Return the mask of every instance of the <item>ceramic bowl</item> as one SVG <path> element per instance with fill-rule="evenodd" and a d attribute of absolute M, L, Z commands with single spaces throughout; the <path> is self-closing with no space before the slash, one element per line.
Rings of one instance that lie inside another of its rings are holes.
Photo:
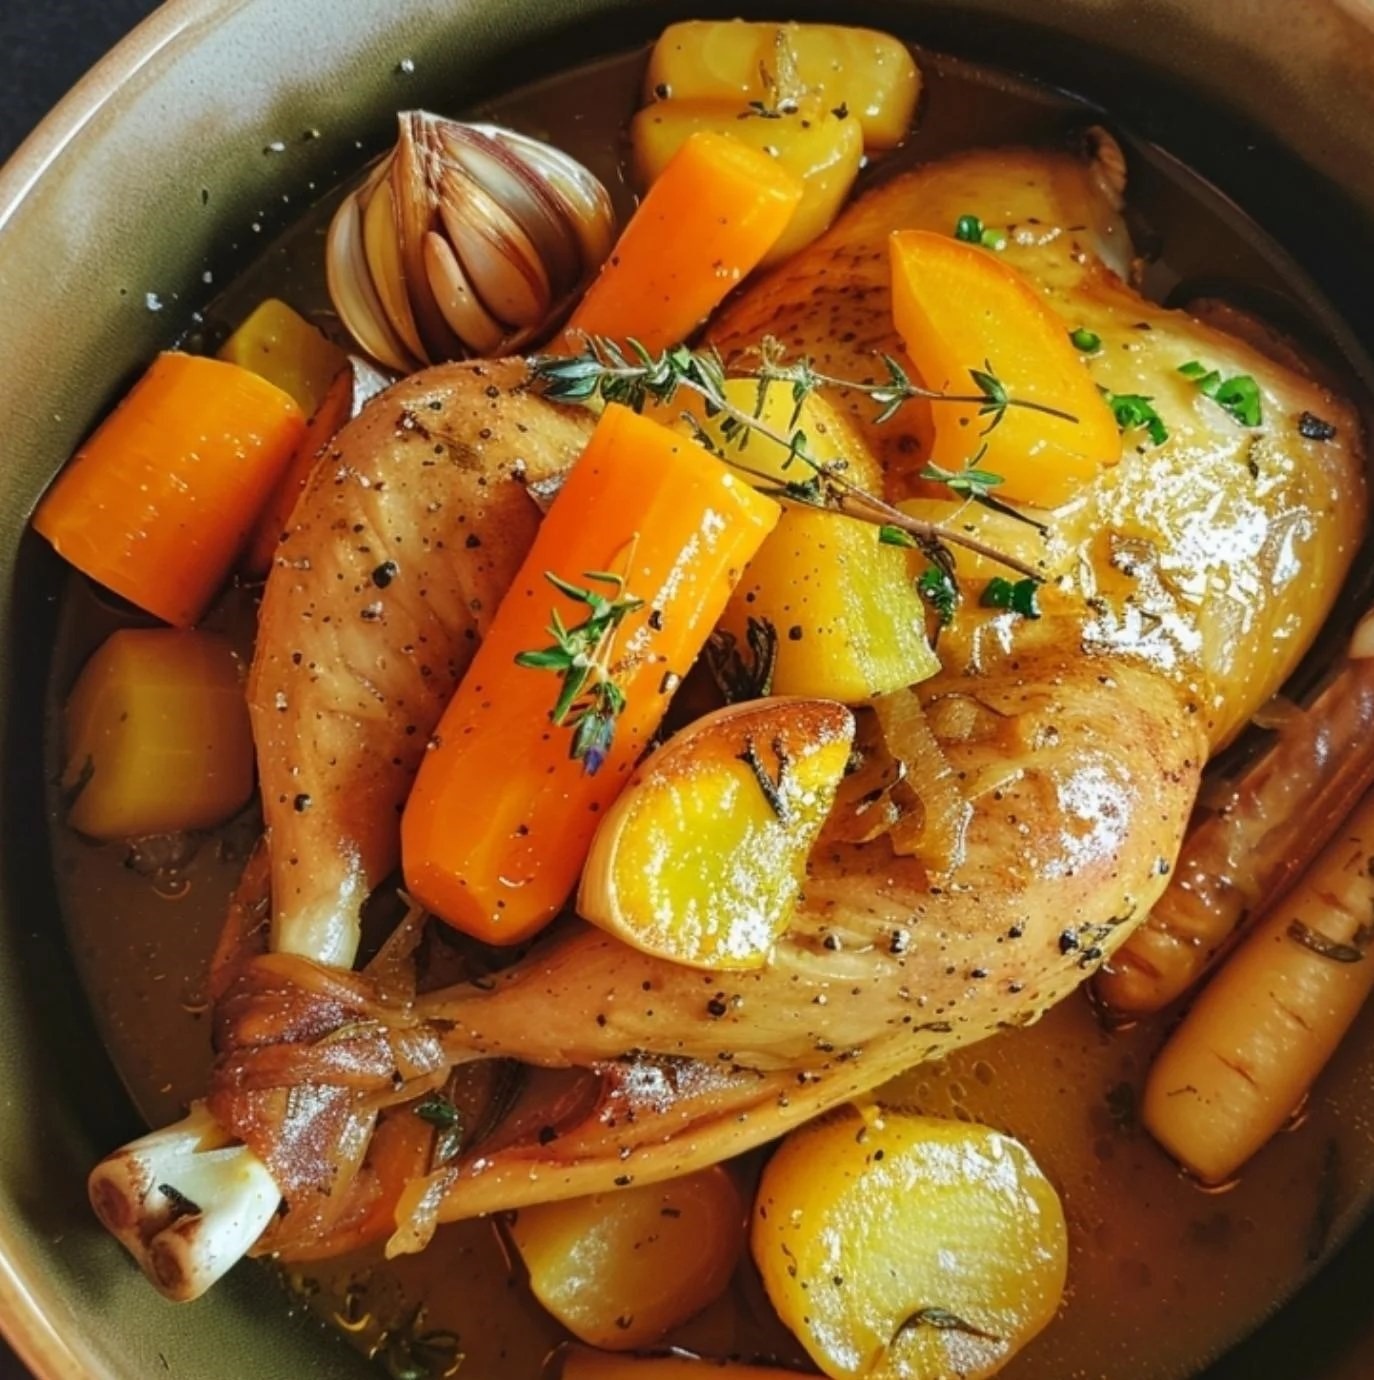
<path fill-rule="evenodd" d="M 1374 275 L 1367 266 L 1374 206 L 1374 30 L 1365 0 L 978 0 L 713 5 L 624 0 L 279 0 L 171 0 L 75 88 L 0 175 L 0 567 L 0 720 L 4 817 L 0 918 L 0 1324 L 42 1380 L 143 1380 L 164 1375 L 207 1380 L 375 1375 L 333 1337 L 295 1313 L 266 1270 L 245 1266 L 198 1305 L 176 1308 L 157 1297 L 88 1213 L 84 1176 L 99 1154 L 141 1129 L 84 1008 L 58 918 L 42 819 L 42 760 L 36 745 L 53 627 L 54 565 L 24 529 L 35 499 L 78 441 L 167 337 L 169 321 L 154 305 L 185 315 L 245 260 L 259 235 L 285 224 L 311 186 L 326 188 L 384 146 L 398 105 L 448 108 L 583 56 L 642 41 L 673 16 L 733 11 L 874 23 L 937 47 L 1039 76 L 1100 101 L 1116 118 L 1190 162 L 1250 212 L 1311 271 L 1354 331 L 1374 340 Z M 1212 1373 L 1230 1380 L 1351 1380 L 1374 1373 L 1374 1348 L 1365 1338 L 1374 1236 L 1360 1237 L 1264 1331 Z M 263 151 L 285 131 L 320 131 L 271 159 Z"/>

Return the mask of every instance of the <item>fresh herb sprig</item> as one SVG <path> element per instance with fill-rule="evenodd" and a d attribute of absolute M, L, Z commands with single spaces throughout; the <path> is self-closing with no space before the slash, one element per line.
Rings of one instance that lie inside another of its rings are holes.
<path fill-rule="evenodd" d="M 821 387 L 845 388 L 863 393 L 879 405 L 878 423 L 890 419 L 908 400 L 919 399 L 975 405 L 987 420 L 984 435 L 998 425 L 1011 407 L 1021 407 L 1076 422 L 1072 415 L 1041 403 L 1012 398 L 989 364 L 969 372 L 977 393 L 949 394 L 914 384 L 895 358 L 882 357 L 888 378 L 880 382 L 856 382 L 819 372 L 808 359 L 788 359 L 775 340 L 766 340 L 760 348 L 757 366 L 738 375 L 758 382 L 758 401 L 753 412 L 738 407 L 726 394 L 727 369 L 717 350 L 677 346 L 655 356 L 636 341 L 621 345 L 601 337 L 588 336 L 579 355 L 534 358 L 530 367 L 546 398 L 565 403 L 617 403 L 641 412 L 647 404 L 672 405 L 682 389 L 702 399 L 707 418 L 720 418 L 715 436 L 696 421 L 696 439 L 729 465 L 764 482 L 764 491 L 796 503 L 846 514 L 907 535 L 933 562 L 952 574 L 953 560 L 947 545 L 961 546 L 993 559 L 1029 579 L 1042 578 L 1035 568 L 971 535 L 908 515 L 847 478 L 843 464 L 816 458 L 800 422 L 805 401 Z M 750 466 L 744 455 L 750 436 L 766 438 L 786 451 L 782 469 L 796 465 L 799 478 L 779 484 L 775 475 Z M 788 386 L 794 406 L 785 432 L 775 429 L 761 418 L 768 387 L 774 383 Z M 971 481 L 966 470 L 948 473 L 966 484 L 965 496 L 976 486 L 983 500 L 1001 477 L 982 471 Z"/>
<path fill-rule="evenodd" d="M 577 586 L 549 571 L 544 576 L 562 594 L 587 608 L 584 621 L 569 628 L 554 608 L 548 630 L 553 642 L 543 649 L 520 652 L 515 658 L 517 666 L 552 672 L 561 677 L 561 686 L 549 719 L 554 725 L 572 729 L 570 756 L 583 764 L 586 774 L 593 775 L 601 768 L 612 744 L 617 722 L 627 703 L 624 691 L 617 682 L 611 660 L 616 631 L 627 616 L 643 607 L 643 600 L 626 594 L 626 577 L 607 571 L 585 572 L 586 586 Z M 593 587 L 597 584 L 609 587 L 609 595 Z"/>

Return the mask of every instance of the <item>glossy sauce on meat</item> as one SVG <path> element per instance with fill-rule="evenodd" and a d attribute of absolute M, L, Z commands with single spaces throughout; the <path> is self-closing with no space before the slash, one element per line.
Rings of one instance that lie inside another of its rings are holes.
<path fill-rule="evenodd" d="M 1282 1137 L 1254 1162 L 1231 1191 L 1211 1196 L 1193 1187 L 1134 1122 L 1134 1095 L 1169 1017 L 1108 1035 L 1078 993 L 1028 1031 L 1013 1031 L 913 1070 L 897 1080 L 893 1099 L 934 1114 L 964 1116 L 1007 1129 L 1025 1140 L 1063 1194 L 1074 1249 L 1068 1297 L 1060 1320 L 1004 1373 L 1016 1380 L 1074 1377 L 1133 1380 L 1189 1374 L 1271 1307 L 1343 1232 L 1374 1181 L 1374 1150 L 1364 1116 L 1374 1094 L 1359 1064 L 1370 1035 L 1357 1031 L 1317 1088 L 1300 1135 Z M 209 1049 L 201 976 L 258 820 L 238 821 L 180 855 L 143 857 L 129 868 L 126 847 L 89 845 L 55 824 L 53 843 L 72 946 L 107 1042 L 141 1112 L 160 1123 L 203 1087 Z M 452 1328 L 468 1358 L 463 1373 L 532 1376 L 562 1333 L 515 1282 L 497 1230 L 482 1221 L 444 1228 L 429 1252 L 377 1269 L 370 1260 L 328 1262 L 293 1280 L 323 1317 L 337 1319 L 365 1348 L 424 1300 L 426 1328 Z M 1213 273 L 1302 295 L 1302 288 L 1258 237 L 1247 238 L 1187 174 L 1134 148 L 1129 199 L 1161 231 L 1165 256 L 1146 273 L 1147 292 L 1164 296 L 1180 281 Z M 966 146 L 1054 137 L 1075 118 L 1064 100 L 926 54 L 927 107 L 909 152 L 920 159 Z M 551 131 L 614 189 L 622 190 L 615 155 L 640 73 L 637 56 L 547 83 L 494 104 L 483 113 L 539 135 Z M 732 1292 L 668 1340 L 712 1354 L 764 1355 L 802 1367 L 802 1352 L 777 1322 L 747 1264 Z M 323 207 L 270 252 L 221 299 L 207 329 L 234 323 L 261 297 L 275 291 L 303 309 L 325 306 L 317 230 L 329 212 Z M 50 743 L 57 753 L 58 709 L 77 666 L 106 633 L 126 621 L 72 578 L 51 690 Z M 247 646 L 252 626 L 252 593 L 229 595 L 218 616 Z"/>

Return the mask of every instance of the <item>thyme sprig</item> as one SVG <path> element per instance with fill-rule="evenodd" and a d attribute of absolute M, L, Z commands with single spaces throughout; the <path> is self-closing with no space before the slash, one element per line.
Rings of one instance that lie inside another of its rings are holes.
<path fill-rule="evenodd" d="M 611 661 L 615 635 L 625 617 L 643 607 L 643 600 L 626 594 L 626 577 L 609 571 L 586 571 L 587 586 L 576 585 L 549 571 L 544 577 L 560 592 L 588 609 L 583 621 L 569 628 L 554 608 L 548 630 L 553 642 L 548 648 L 518 652 L 515 663 L 525 668 L 552 672 L 561 677 L 561 686 L 549 717 L 553 725 L 571 728 L 570 757 L 581 762 L 587 775 L 594 775 L 602 766 L 613 742 L 616 722 L 628 703 Z M 610 595 L 593 588 L 595 583 L 609 587 Z"/>
<path fill-rule="evenodd" d="M 738 375 L 758 382 L 758 400 L 752 412 L 737 406 L 727 395 L 725 363 L 714 348 L 672 347 L 655 356 L 633 339 L 624 347 L 603 337 L 585 336 L 581 355 L 533 358 L 530 367 L 546 398 L 565 403 L 618 403 L 640 412 L 650 403 L 671 406 L 683 389 L 703 400 L 707 418 L 719 419 L 714 434 L 688 413 L 697 441 L 732 467 L 759 480 L 763 491 L 795 503 L 836 512 L 876 524 L 888 533 L 901 531 L 933 562 L 952 574 L 955 565 L 948 545 L 960 546 L 996 561 L 1029 579 L 1043 578 L 1034 567 L 966 533 L 909 515 L 848 479 L 843 462 L 822 461 L 813 452 L 801 419 L 805 401 L 822 386 L 860 391 L 879 405 L 878 422 L 890 419 L 908 400 L 921 399 L 976 405 L 987 420 L 984 435 L 998 425 L 1011 407 L 1022 407 L 1073 421 L 1077 418 L 1047 405 L 1011 397 L 990 366 L 969 370 L 977 393 L 951 394 L 916 386 L 894 358 L 883 356 L 887 377 L 879 382 L 846 380 L 818 371 L 809 359 L 788 359 L 776 340 L 764 340 L 756 367 Z M 775 474 L 749 465 L 744 454 L 751 436 L 763 437 L 784 449 L 783 472 L 796 465 L 799 478 L 778 484 Z M 794 407 L 785 431 L 776 430 L 761 417 L 768 389 L 773 383 L 789 386 Z M 975 483 L 966 471 L 946 472 L 965 483 L 964 495 L 984 500 L 1001 477 L 981 470 Z M 999 502 L 993 506 L 1015 513 Z"/>

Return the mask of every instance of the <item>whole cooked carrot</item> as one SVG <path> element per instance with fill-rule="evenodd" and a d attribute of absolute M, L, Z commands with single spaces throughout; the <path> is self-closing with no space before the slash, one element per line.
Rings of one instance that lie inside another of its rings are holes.
<path fill-rule="evenodd" d="M 406 806 L 402 822 L 403 871 L 414 899 L 458 928 L 495 944 L 515 943 L 527 937 L 558 913 L 575 885 L 601 814 L 617 795 L 666 710 L 670 696 L 707 639 L 740 573 L 777 520 L 780 509 L 691 441 L 613 403 L 564 484 L 473 662 L 444 715 Z"/>
<path fill-rule="evenodd" d="M 306 427 L 300 443 L 282 475 L 258 521 L 242 561 L 243 571 L 252 576 L 263 575 L 271 566 L 274 552 L 287 526 L 296 503 L 307 482 L 317 457 L 350 418 L 354 399 L 353 371 L 350 365 L 336 374 Z"/>
<path fill-rule="evenodd" d="M 165 621 L 183 627 L 195 624 L 223 582 L 302 437 L 305 421 L 295 400 L 270 382 L 235 364 L 177 353 L 163 353 L 77 454 L 41 502 L 33 525 L 63 557 L 97 582 Z"/>
<path fill-rule="evenodd" d="M 757 266 L 786 229 L 804 193 L 801 182 L 767 154 L 729 136 L 709 131 L 692 134 L 671 158 L 625 228 L 610 257 L 570 319 L 567 330 L 624 341 L 633 338 L 653 352 L 684 341 L 743 278 Z"/>

